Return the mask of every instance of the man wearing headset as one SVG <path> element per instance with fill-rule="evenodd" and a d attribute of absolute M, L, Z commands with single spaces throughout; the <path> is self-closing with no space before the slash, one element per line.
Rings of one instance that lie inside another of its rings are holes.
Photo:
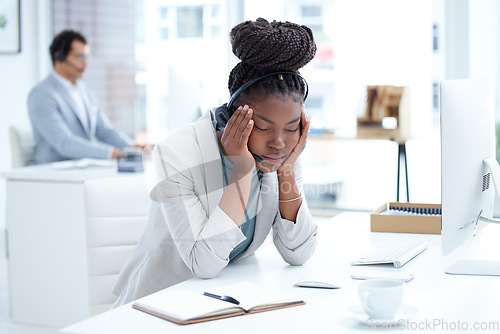
<path fill-rule="evenodd" d="M 82 158 L 113 159 L 123 156 L 122 148 L 134 145 L 134 141 L 113 126 L 111 122 L 100 109 L 94 96 L 81 79 L 86 68 L 89 51 L 85 37 L 79 33 L 71 30 L 64 30 L 55 37 L 49 49 L 53 64 L 53 70 L 48 77 L 33 88 L 28 97 L 28 110 L 36 144 L 35 157 L 36 164 L 65 160 Z"/>

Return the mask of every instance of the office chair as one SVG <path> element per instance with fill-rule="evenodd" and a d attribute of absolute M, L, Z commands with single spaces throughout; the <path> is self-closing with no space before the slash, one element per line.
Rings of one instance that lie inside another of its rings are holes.
<path fill-rule="evenodd" d="M 26 166 L 30 164 L 34 161 L 35 147 L 35 142 L 33 132 L 31 125 L 25 125 L 11 125 L 9 128 L 9 133 L 11 153 L 11 166 L 13 169 L 16 168 Z"/>

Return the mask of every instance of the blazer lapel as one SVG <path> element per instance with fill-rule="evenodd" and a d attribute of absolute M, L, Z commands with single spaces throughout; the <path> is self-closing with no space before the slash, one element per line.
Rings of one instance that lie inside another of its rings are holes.
<path fill-rule="evenodd" d="M 88 138 L 91 138 L 90 134 L 89 129 L 88 127 L 84 126 L 84 124 L 88 124 L 88 122 L 82 122 L 82 121 L 78 112 L 77 111 L 77 105 L 73 98 L 70 95 L 67 90 L 63 85 L 57 78 L 51 76 L 52 81 L 54 85 L 57 89 L 64 101 L 69 104 L 72 113 L 75 115 L 86 134 L 87 134 Z M 84 104 L 85 106 L 85 101 Z"/>
<path fill-rule="evenodd" d="M 216 207 L 218 205 L 223 194 L 223 184 L 222 165 L 217 137 L 212 122 L 214 118 L 212 113 L 210 110 L 196 122 L 194 123 L 194 127 L 198 142 L 203 165 L 204 175 L 210 175 L 210 177 L 205 177 L 199 182 L 204 182 L 204 186 L 207 194 L 208 208 L 208 212 L 212 212 Z"/>
<path fill-rule="evenodd" d="M 78 87 L 78 91 L 84 105 L 86 114 L 88 127 L 85 129 L 89 137 L 94 137 L 91 135 L 95 133 L 95 129 L 97 122 L 97 106 L 92 105 L 89 100 L 87 95 L 82 88 L 81 84 L 79 84 Z"/>

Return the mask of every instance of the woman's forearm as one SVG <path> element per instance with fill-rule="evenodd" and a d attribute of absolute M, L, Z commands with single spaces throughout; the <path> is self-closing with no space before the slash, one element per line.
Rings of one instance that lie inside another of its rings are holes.
<path fill-rule="evenodd" d="M 240 174 L 234 171 L 229 179 L 223 195 L 219 204 L 219 206 L 235 223 L 239 227 L 241 226 L 248 201 L 250 191 L 252 175 L 252 171 L 248 172 L 245 174 Z"/>
<path fill-rule="evenodd" d="M 297 213 L 302 203 L 302 195 L 296 183 L 295 174 L 293 170 L 289 170 L 285 172 L 278 172 L 279 196 L 279 207 L 282 218 L 295 222 L 296 220 Z"/>

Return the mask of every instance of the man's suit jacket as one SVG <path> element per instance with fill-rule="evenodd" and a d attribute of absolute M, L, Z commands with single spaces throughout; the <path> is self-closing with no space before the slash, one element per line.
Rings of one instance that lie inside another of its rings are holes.
<path fill-rule="evenodd" d="M 105 159 L 110 157 L 110 153 L 113 147 L 122 148 L 126 146 L 135 145 L 133 141 L 115 128 L 98 106 L 94 96 L 82 81 L 78 81 L 77 88 L 87 112 L 88 120 L 82 123 L 76 110 L 76 103 L 59 80 L 51 73 L 48 77 L 33 88 L 28 97 L 28 110 L 34 134 L 36 144 L 35 157 L 35 163 L 39 164 L 63 160 L 83 158 L 96 158 Z"/>
<path fill-rule="evenodd" d="M 153 160 L 157 181 L 150 180 L 152 185 L 151 197 L 153 201 L 146 230 L 131 256 L 122 269 L 113 288 L 113 292 L 119 297 L 115 304 L 117 306 L 168 287 L 195 276 L 206 278 L 213 278 L 229 263 L 229 254 L 245 237 L 239 228 L 218 206 L 223 194 L 223 178 L 222 165 L 218 142 L 212 122 L 214 118 L 213 113 L 209 112 L 196 122 L 178 129 L 172 133 L 161 143 L 156 145 L 153 154 Z M 301 265 L 310 258 L 316 247 L 316 228 L 304 198 L 295 223 L 281 218 L 279 211 L 277 177 L 276 172 L 263 175 L 253 240 L 248 247 L 238 258 L 242 258 L 253 254 L 264 241 L 272 229 L 274 244 L 285 261 L 293 265 Z M 300 163 L 296 163 L 295 168 L 298 186 L 302 189 L 302 181 Z"/>

